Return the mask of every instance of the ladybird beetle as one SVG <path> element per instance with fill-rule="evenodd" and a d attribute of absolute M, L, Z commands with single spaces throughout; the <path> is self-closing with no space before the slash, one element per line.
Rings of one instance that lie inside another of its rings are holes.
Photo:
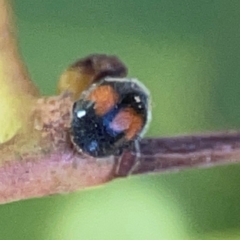
<path fill-rule="evenodd" d="M 72 141 L 79 151 L 87 154 L 93 157 L 101 158 L 113 155 L 117 156 L 121 154 L 123 150 L 129 148 L 143 136 L 151 119 L 150 99 L 149 92 L 144 85 L 135 79 L 125 78 L 118 78 L 106 77 L 92 84 L 82 93 L 79 99 L 74 103 L 72 112 L 71 133 Z"/>

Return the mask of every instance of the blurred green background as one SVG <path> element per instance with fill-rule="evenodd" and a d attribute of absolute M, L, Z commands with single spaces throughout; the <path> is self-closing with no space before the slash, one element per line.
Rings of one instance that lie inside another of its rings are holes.
<path fill-rule="evenodd" d="M 78 58 L 94 53 L 116 54 L 126 63 L 130 71 L 129 76 L 140 78 L 151 90 L 153 101 L 153 120 L 147 136 L 161 136 L 240 128 L 240 81 L 240 0 L 204 0 L 200 1 L 192 0 L 147 0 L 131 1 L 123 0 L 89 1 L 59 0 L 25 1 L 15 0 L 13 4 L 17 23 L 21 51 L 33 79 L 45 95 L 54 94 L 58 77 L 67 66 Z M 116 181 L 101 187 L 66 195 L 27 200 L 0 206 L 0 240 L 54 240 L 96 239 L 105 240 L 180 239 L 240 239 L 240 165 L 230 165 L 210 169 L 190 170 L 174 173 L 134 177 Z"/>

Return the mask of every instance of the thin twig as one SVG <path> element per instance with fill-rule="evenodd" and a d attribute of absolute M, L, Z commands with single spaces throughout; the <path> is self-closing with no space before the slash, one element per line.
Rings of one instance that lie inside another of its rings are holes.
<path fill-rule="evenodd" d="M 48 148 L 44 146 L 42 151 L 36 150 L 34 152 L 7 154 L 8 158 L 4 165 L 0 167 L 0 202 L 4 203 L 28 198 L 45 196 L 58 193 L 66 193 L 105 183 L 119 177 L 128 176 L 136 164 L 135 152 L 126 152 L 121 159 L 120 168 L 116 175 L 117 160 L 112 157 L 105 159 L 97 159 L 82 155 L 74 151 L 70 143 L 66 141 L 58 144 L 56 148 L 49 146 L 50 152 L 45 152 Z M 219 164 L 229 164 L 235 162 L 240 162 L 240 132 L 230 132 L 228 133 L 217 133 L 199 136 L 200 135 L 166 138 L 148 138 L 144 139 L 140 142 L 141 156 L 135 169 L 131 174 L 147 174 L 161 172 L 178 171 L 182 169 L 198 167 L 206 167 L 215 166 Z M 4 149 L 11 147 L 6 144 L 4 148 L 0 149 L 1 153 L 4 153 Z"/>
<path fill-rule="evenodd" d="M 138 162 L 134 170 L 131 174 L 141 174 L 161 172 L 172 171 L 178 171 L 182 169 L 197 167 L 206 167 L 215 166 L 219 164 L 228 164 L 236 162 L 240 162 L 240 132 L 226 132 L 224 133 L 214 133 L 202 135 L 183 136 L 167 138 L 147 138 L 142 140 L 140 144 L 141 153 L 141 157 L 137 160 Z M 127 176 L 136 162 L 135 154 L 131 153 L 126 153 L 126 155 L 122 160 L 119 171 L 119 176 Z"/>

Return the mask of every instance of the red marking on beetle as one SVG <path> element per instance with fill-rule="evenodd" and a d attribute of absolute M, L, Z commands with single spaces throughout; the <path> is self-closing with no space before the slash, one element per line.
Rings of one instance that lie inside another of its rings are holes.
<path fill-rule="evenodd" d="M 126 108 L 119 112 L 110 124 L 110 126 L 113 130 L 121 132 L 122 131 L 126 132 L 125 133 L 126 139 L 129 140 L 133 139 L 142 129 L 144 123 L 141 115 L 137 114 L 135 110 L 131 108 Z"/>

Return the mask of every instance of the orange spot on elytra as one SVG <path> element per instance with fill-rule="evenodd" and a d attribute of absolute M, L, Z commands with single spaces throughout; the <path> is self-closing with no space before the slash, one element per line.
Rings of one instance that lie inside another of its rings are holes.
<path fill-rule="evenodd" d="M 129 140 L 133 139 L 141 130 L 143 126 L 143 120 L 141 116 L 142 115 L 137 114 L 134 110 L 130 108 L 126 108 L 118 113 L 116 117 L 115 117 L 110 125 L 110 127 L 116 131 L 124 131 L 126 135 L 126 139 Z"/>
<path fill-rule="evenodd" d="M 118 100 L 118 96 L 114 89 L 110 86 L 106 85 L 104 86 L 100 86 L 93 90 L 89 95 L 87 99 L 88 100 L 95 102 L 95 110 L 97 115 L 101 116 L 103 115 L 112 109 L 117 102 Z"/>

